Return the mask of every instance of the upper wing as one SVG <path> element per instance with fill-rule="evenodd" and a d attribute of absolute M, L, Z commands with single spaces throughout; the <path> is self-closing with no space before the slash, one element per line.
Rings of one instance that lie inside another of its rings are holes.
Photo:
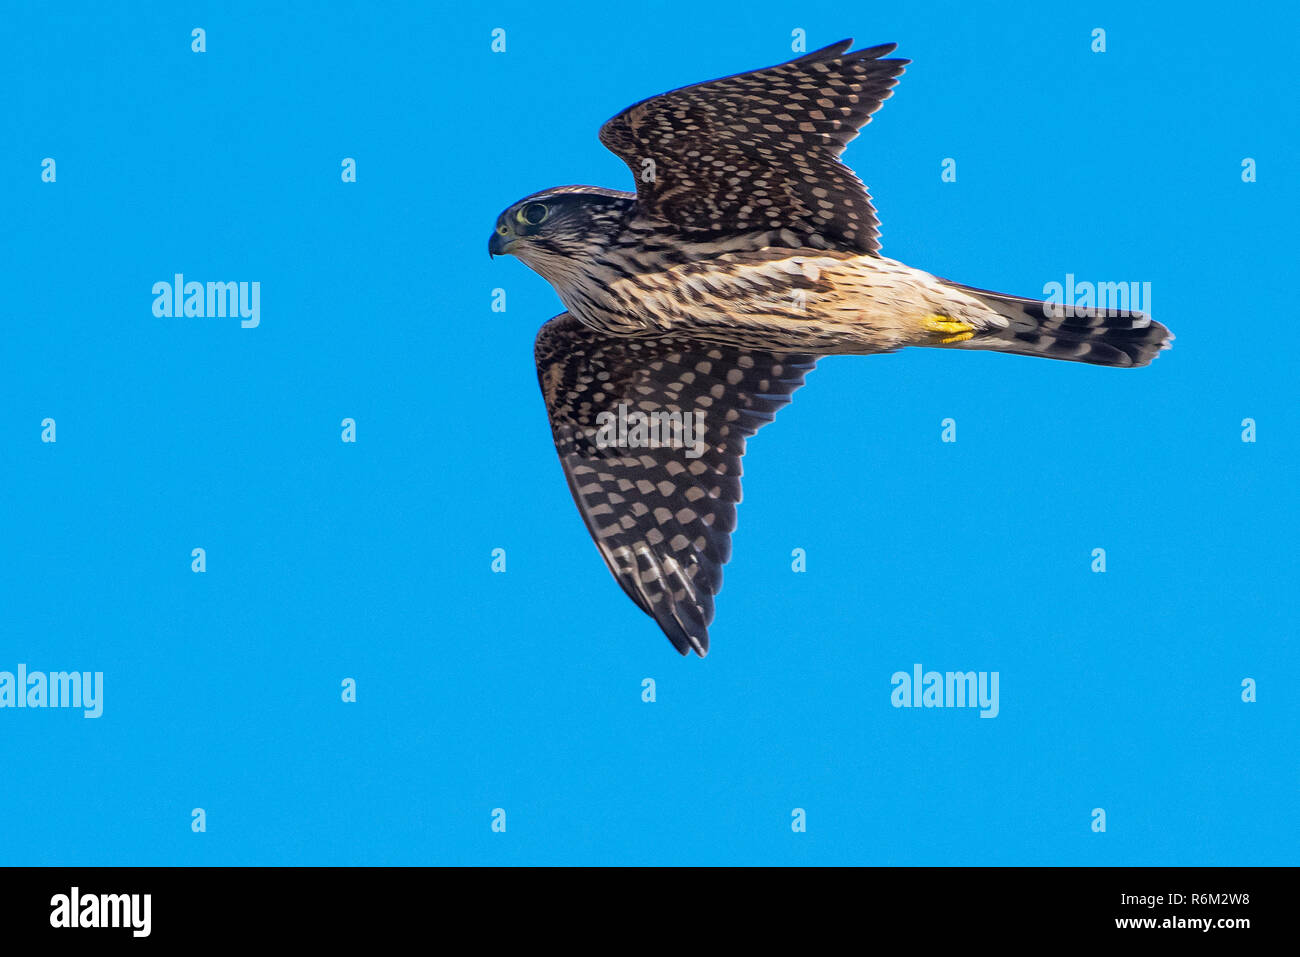
<path fill-rule="evenodd" d="M 544 325 L 536 338 L 535 359 L 556 447 L 575 502 L 606 563 L 627 594 L 658 623 L 679 652 L 705 655 L 723 565 L 730 558 L 730 533 L 735 529 L 744 442 L 785 406 L 817 359 L 808 355 L 779 355 L 677 338 L 641 339 L 609 336 L 593 331 L 565 312 Z M 677 412 L 683 424 L 702 425 L 702 431 L 679 431 L 677 447 L 636 445 L 635 416 Z M 627 435 L 618 435 L 620 406 Z"/>
<path fill-rule="evenodd" d="M 678 89 L 637 103 L 603 124 L 600 140 L 630 166 L 636 179 L 640 210 L 683 231 L 734 232 L 751 229 L 788 228 L 807 237 L 808 245 L 878 251 L 878 221 L 865 186 L 837 158 L 892 90 L 909 59 L 880 59 L 897 48 L 890 43 L 847 54 L 849 39 L 783 64 Z"/>

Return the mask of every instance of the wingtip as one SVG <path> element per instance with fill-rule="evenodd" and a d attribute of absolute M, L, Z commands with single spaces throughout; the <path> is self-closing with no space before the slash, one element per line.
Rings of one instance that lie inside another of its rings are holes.
<path fill-rule="evenodd" d="M 879 59 L 887 56 L 897 50 L 898 42 L 887 42 L 882 44 L 850 51 L 848 55 L 855 59 Z M 851 49 L 852 40 L 842 42 Z"/>
<path fill-rule="evenodd" d="M 859 55 L 869 58 L 877 59 L 888 55 L 896 50 L 899 45 L 895 42 L 889 42 L 864 49 L 855 52 Z"/>
<path fill-rule="evenodd" d="M 807 53 L 797 58 L 792 62 L 801 62 L 831 59 L 842 55 L 851 48 L 853 42 L 852 38 L 847 38 Z"/>
<path fill-rule="evenodd" d="M 889 42 L 852 51 L 853 39 L 847 38 L 799 57 L 793 62 L 829 60 L 842 57 L 852 61 L 869 60 L 877 60 L 887 57 L 899 47 L 897 42 Z M 893 58 L 889 62 L 898 64 L 900 69 L 910 64 L 912 60 L 904 58 Z"/>

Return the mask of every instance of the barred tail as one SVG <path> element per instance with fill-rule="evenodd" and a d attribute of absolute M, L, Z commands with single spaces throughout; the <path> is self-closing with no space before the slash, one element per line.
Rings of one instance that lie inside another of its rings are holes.
<path fill-rule="evenodd" d="M 1161 351 L 1168 348 L 1174 337 L 1165 326 L 1141 312 L 1110 309 L 1087 309 L 1005 295 L 949 282 L 955 288 L 974 297 L 1012 322 L 1008 328 L 980 333 L 967 340 L 953 344 L 959 347 L 1083 362 L 1114 367 L 1138 367 L 1147 365 Z"/>

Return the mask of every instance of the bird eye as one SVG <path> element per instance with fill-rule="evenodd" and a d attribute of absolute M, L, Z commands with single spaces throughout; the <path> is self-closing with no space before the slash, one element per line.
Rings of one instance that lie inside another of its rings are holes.
<path fill-rule="evenodd" d="M 520 221 L 533 226 L 540 225 L 547 217 L 549 210 L 546 205 L 539 203 L 531 203 L 524 206 L 519 212 L 518 217 Z"/>

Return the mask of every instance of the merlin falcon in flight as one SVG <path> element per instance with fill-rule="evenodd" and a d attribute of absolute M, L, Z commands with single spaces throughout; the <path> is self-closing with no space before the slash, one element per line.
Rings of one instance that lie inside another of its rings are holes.
<path fill-rule="evenodd" d="M 552 284 L 567 311 L 541 326 L 534 356 L 557 451 L 574 500 L 606 564 L 628 596 L 657 623 L 679 652 L 704 655 L 741 495 L 741 460 L 748 439 L 788 403 L 820 356 L 878 354 L 910 346 L 984 350 L 1121 367 L 1145 366 L 1172 339 L 1167 329 L 1140 312 L 1084 309 L 1001 294 L 944 280 L 881 255 L 877 217 L 866 187 L 838 158 L 893 89 L 909 60 L 888 57 L 895 43 L 851 52 L 849 39 L 779 65 L 682 88 L 642 101 L 604 123 L 599 140 L 631 167 L 636 193 L 586 186 L 554 187 L 521 199 L 501 213 L 489 242 L 489 253 L 514 255 Z M 639 441 L 647 432 L 623 427 L 637 415 L 671 425 L 671 439 L 689 437 L 691 423 L 700 423 L 693 441 Z"/>

